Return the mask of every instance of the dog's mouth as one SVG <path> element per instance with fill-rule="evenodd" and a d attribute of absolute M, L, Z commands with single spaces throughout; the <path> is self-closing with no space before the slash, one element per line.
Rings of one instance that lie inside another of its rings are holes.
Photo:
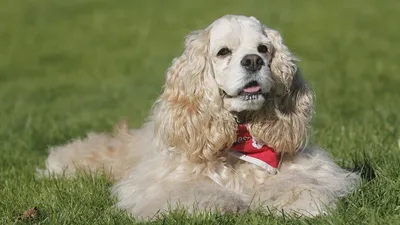
<path fill-rule="evenodd" d="M 256 100 L 257 99 L 263 94 L 261 88 L 260 84 L 256 81 L 252 81 L 248 83 L 247 83 L 236 96 L 232 96 L 228 95 L 225 91 L 223 91 L 224 95 L 229 98 L 234 98 L 239 97 L 246 101 L 252 100 Z"/>
<path fill-rule="evenodd" d="M 252 82 L 247 83 L 243 88 L 241 92 L 239 92 L 239 96 L 250 96 L 254 95 L 261 94 L 261 87 L 258 82 L 254 81 L 250 81 Z"/>

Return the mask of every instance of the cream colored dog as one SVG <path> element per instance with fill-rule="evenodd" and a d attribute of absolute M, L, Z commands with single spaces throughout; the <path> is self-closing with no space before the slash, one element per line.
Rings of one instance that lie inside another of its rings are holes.
<path fill-rule="evenodd" d="M 166 75 L 166 81 L 163 92 L 153 106 L 152 114 L 142 128 L 129 131 L 125 125 L 120 126 L 114 134 L 89 134 L 87 138 L 75 140 L 65 145 L 52 148 L 46 163 L 46 169 L 41 173 L 72 176 L 78 169 L 91 172 L 103 172 L 115 182 L 111 193 L 118 198 L 117 206 L 135 217 L 144 219 L 177 207 L 182 207 L 191 212 L 207 211 L 234 212 L 261 208 L 269 212 L 311 216 L 327 213 L 328 209 L 334 207 L 338 199 L 347 195 L 357 184 L 359 176 L 339 168 L 323 150 L 306 146 L 307 134 L 313 110 L 312 93 L 302 78 L 294 57 L 284 44 L 278 32 L 263 25 L 254 17 L 227 15 L 217 20 L 203 30 L 193 32 L 187 37 L 183 54 L 174 60 Z"/>

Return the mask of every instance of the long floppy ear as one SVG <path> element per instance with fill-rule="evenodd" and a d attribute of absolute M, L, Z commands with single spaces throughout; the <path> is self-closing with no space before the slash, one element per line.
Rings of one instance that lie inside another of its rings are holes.
<path fill-rule="evenodd" d="M 172 65 L 166 73 L 166 81 L 163 92 L 156 102 L 153 108 L 153 117 L 154 121 L 156 138 L 160 141 L 161 148 L 169 151 L 175 155 L 185 154 L 188 159 L 193 161 L 210 160 L 226 145 L 230 146 L 233 143 L 236 136 L 236 123 L 234 117 L 222 107 L 223 102 L 219 94 L 219 90 L 214 78 L 211 66 L 207 57 L 208 51 L 208 30 L 202 30 L 200 31 L 195 31 L 188 35 L 185 42 L 185 50 L 181 56 L 173 61 Z"/>
<path fill-rule="evenodd" d="M 297 149 L 306 143 L 309 126 L 313 111 L 313 94 L 303 79 L 300 72 L 295 63 L 296 59 L 285 45 L 279 32 L 265 27 L 265 33 L 272 43 L 273 48 L 272 53 L 272 57 L 269 64 L 271 71 L 274 84 L 268 100 L 263 109 L 256 112 L 253 116 L 250 126 L 251 131 L 254 137 L 263 141 L 280 152 L 294 153 Z"/>

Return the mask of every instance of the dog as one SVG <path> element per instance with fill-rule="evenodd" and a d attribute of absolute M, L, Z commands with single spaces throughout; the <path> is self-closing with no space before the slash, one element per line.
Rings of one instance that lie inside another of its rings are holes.
<path fill-rule="evenodd" d="M 264 25 L 255 18 L 237 15 L 225 15 L 204 29 L 191 32 L 186 38 L 184 50 L 180 57 L 175 58 L 166 73 L 166 79 L 163 91 L 153 105 L 150 116 L 141 128 L 129 130 L 125 122 L 121 124 L 112 133 L 90 133 L 84 139 L 76 139 L 64 145 L 51 148 L 42 175 L 72 177 L 79 170 L 93 174 L 101 172 L 114 182 L 110 193 L 117 198 L 116 206 L 139 219 L 147 219 L 174 209 L 183 208 L 190 213 L 205 212 L 234 213 L 260 209 L 273 214 L 312 217 L 326 214 L 335 207 L 339 199 L 348 195 L 357 187 L 359 175 L 339 167 L 324 150 L 307 145 L 310 122 L 313 115 L 313 92 L 303 79 L 295 57 L 284 44 L 280 33 Z"/>

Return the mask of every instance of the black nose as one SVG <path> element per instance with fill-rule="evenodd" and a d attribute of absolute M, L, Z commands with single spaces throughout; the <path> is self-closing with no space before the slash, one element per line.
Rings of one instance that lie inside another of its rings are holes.
<path fill-rule="evenodd" d="M 242 60 L 241 61 L 241 65 L 247 69 L 249 71 L 255 72 L 256 71 L 260 70 L 265 63 L 264 62 L 260 56 L 255 54 L 251 54 L 244 56 Z"/>

